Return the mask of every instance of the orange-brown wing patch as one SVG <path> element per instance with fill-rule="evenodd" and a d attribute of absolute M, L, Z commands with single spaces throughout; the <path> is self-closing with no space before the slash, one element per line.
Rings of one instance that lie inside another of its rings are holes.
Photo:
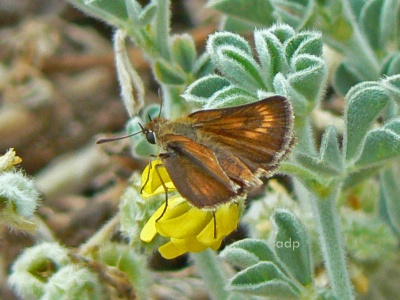
<path fill-rule="evenodd" d="M 260 168 L 268 171 L 272 170 L 279 161 L 288 151 L 291 145 L 292 138 L 293 117 L 292 108 L 290 102 L 285 98 L 281 96 L 273 96 L 254 103 L 241 106 L 222 109 L 208 110 L 195 112 L 188 116 L 193 125 L 204 137 L 199 142 L 213 149 L 220 147 L 230 151 L 242 161 L 254 172 Z"/>
<path fill-rule="evenodd" d="M 214 208 L 219 205 L 233 200 L 242 191 L 239 191 L 239 186 L 229 179 L 220 166 L 212 150 L 184 136 L 170 134 L 165 136 L 167 153 L 159 154 L 172 181 L 180 194 L 196 207 L 201 208 Z"/>

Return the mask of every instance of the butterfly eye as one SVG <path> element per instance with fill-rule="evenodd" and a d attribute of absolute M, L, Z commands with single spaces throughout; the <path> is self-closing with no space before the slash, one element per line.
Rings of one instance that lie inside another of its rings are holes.
<path fill-rule="evenodd" d="M 156 144 L 156 139 L 155 135 L 153 131 L 147 131 L 146 133 L 146 137 L 147 141 L 151 144 Z"/>

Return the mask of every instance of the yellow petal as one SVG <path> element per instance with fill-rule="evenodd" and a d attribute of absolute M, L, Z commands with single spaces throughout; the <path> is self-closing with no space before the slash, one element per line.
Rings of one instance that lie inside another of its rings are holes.
<path fill-rule="evenodd" d="M 221 206 L 217 209 L 215 214 L 216 222 L 216 238 L 214 238 L 214 220 L 212 219 L 199 234 L 197 237 L 198 241 L 206 245 L 211 245 L 220 239 L 227 235 L 236 229 L 238 225 L 239 219 L 239 208 L 238 204 L 234 203 L 228 203 Z"/>
<path fill-rule="evenodd" d="M 162 160 L 154 160 L 146 167 L 142 174 L 142 187 L 143 185 L 142 194 L 143 197 L 149 197 L 161 193 L 165 193 L 164 187 L 162 181 L 170 192 L 176 189 L 175 188 L 165 168 L 166 167 L 158 167 L 158 174 L 155 167 L 158 165 L 162 165 Z M 160 178 L 161 175 L 161 180 Z"/>
<path fill-rule="evenodd" d="M 143 228 L 140 235 L 140 239 L 146 242 L 150 242 L 155 236 L 157 233 L 156 225 L 156 221 L 161 215 L 164 210 L 165 204 L 165 203 L 159 207 L 153 215 L 152 215 Z M 163 218 L 166 216 L 171 215 L 170 209 L 171 210 L 175 209 L 175 211 L 178 210 L 177 207 L 180 207 L 182 211 L 182 214 L 185 210 L 189 209 L 189 205 L 187 204 L 188 207 L 184 208 L 186 207 L 180 204 L 182 203 L 186 203 L 186 202 L 183 198 L 179 196 L 180 197 L 175 197 L 170 199 L 168 205 L 167 210 L 164 215 Z"/>
<path fill-rule="evenodd" d="M 157 233 L 156 226 L 156 221 L 158 217 L 162 212 L 164 208 L 165 204 L 161 205 L 157 210 L 150 218 L 142 229 L 140 235 L 140 239 L 145 242 L 149 242 L 153 240 Z"/>
<path fill-rule="evenodd" d="M 165 258 L 170 259 L 178 256 L 183 254 L 187 252 L 199 252 L 203 251 L 209 247 L 204 245 L 203 245 L 197 242 L 196 238 L 189 238 L 185 239 L 171 239 L 171 241 L 165 244 L 158 249 L 161 255 Z"/>
<path fill-rule="evenodd" d="M 212 214 L 208 211 L 198 209 L 191 207 L 192 208 L 182 214 L 178 215 L 173 218 L 172 217 L 168 218 L 166 215 L 157 222 L 156 226 L 157 230 L 161 235 L 174 238 L 180 239 L 197 236 L 209 222 L 212 218 Z"/>

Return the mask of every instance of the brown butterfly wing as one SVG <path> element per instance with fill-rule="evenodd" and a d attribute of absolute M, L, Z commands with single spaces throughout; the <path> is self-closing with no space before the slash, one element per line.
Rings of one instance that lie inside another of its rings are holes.
<path fill-rule="evenodd" d="M 291 103 L 284 97 L 280 96 L 273 96 L 257 102 L 240 106 L 221 109 L 205 110 L 196 112 L 189 115 L 188 118 L 194 127 L 201 133 L 204 138 L 198 141 L 216 151 L 217 147 L 232 154 L 238 158 L 253 172 L 270 173 L 275 169 L 277 164 L 288 152 L 293 140 L 292 132 L 293 122 L 293 115 Z"/>
<path fill-rule="evenodd" d="M 240 194 L 239 186 L 229 179 L 220 166 L 212 150 L 184 136 L 180 135 L 169 134 L 165 136 L 167 153 L 159 154 L 162 160 L 172 181 L 180 194 L 196 207 L 201 208 L 212 208 L 216 206 L 230 201 Z"/>

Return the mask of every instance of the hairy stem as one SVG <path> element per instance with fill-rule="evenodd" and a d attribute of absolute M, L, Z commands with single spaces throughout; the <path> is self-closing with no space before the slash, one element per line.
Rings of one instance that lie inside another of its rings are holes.
<path fill-rule="evenodd" d="M 341 187 L 338 186 L 332 190 L 331 194 L 324 198 L 320 198 L 315 195 L 310 193 L 311 202 L 317 225 L 323 257 L 325 262 L 325 266 L 327 270 L 332 290 L 338 299 L 347 300 L 354 299 L 350 278 L 346 264 L 345 253 L 343 242 L 343 238 L 341 234 L 340 223 L 336 206 L 336 199 Z"/>
<path fill-rule="evenodd" d="M 207 289 L 210 296 L 213 300 L 224 300 L 229 298 L 229 292 L 225 290 L 225 287 L 227 279 L 227 274 L 223 272 L 224 267 L 218 259 L 214 251 L 208 249 L 204 251 L 197 253 L 192 253 L 192 257 L 194 260 L 197 268 L 202 278 L 205 283 Z"/>

